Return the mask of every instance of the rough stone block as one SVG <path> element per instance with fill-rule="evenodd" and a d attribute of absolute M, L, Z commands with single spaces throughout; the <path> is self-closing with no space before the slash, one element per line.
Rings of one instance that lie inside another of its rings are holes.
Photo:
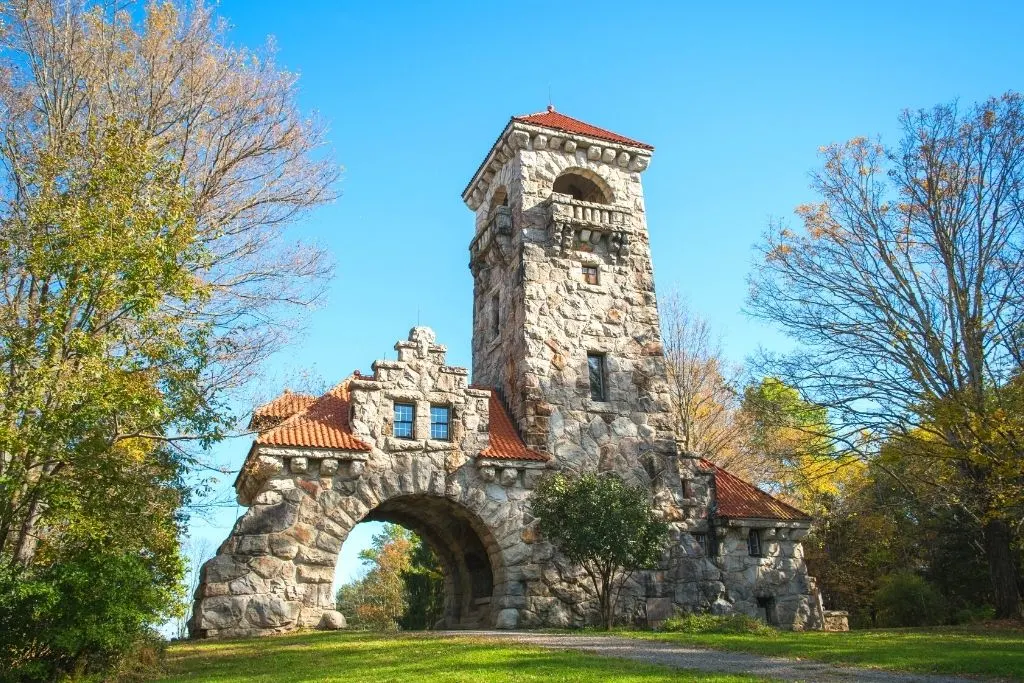
<path fill-rule="evenodd" d="M 337 630 L 344 629 L 348 626 L 345 617 L 339 612 L 335 610 L 324 610 L 317 627 L 320 630 Z"/>
<path fill-rule="evenodd" d="M 509 630 L 517 628 L 519 624 L 519 609 L 507 608 L 501 610 L 498 615 L 495 622 L 495 628 L 505 630 Z"/>
<path fill-rule="evenodd" d="M 252 598 L 249 602 L 245 612 L 247 621 L 257 627 L 266 628 L 275 628 L 295 623 L 300 607 L 298 603 L 285 601 L 274 595 L 259 595 Z"/>

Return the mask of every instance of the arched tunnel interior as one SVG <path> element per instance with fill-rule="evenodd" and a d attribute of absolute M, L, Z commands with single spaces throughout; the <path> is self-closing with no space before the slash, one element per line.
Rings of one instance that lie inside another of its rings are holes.
<path fill-rule="evenodd" d="M 445 602 L 444 617 L 433 627 L 450 629 L 486 627 L 491 625 L 492 603 L 496 581 L 500 572 L 497 547 L 490 535 L 469 511 L 446 499 L 423 495 L 414 495 L 393 498 L 381 504 L 365 517 L 363 521 L 389 522 L 403 526 L 420 536 L 432 549 L 440 562 L 445 576 Z"/>

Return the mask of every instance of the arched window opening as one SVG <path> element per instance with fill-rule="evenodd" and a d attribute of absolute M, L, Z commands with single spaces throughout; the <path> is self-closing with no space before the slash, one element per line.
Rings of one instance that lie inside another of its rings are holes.
<path fill-rule="evenodd" d="M 498 206 L 508 206 L 508 193 L 505 187 L 501 186 L 495 190 L 492 196 L 490 204 L 492 214 Z"/>
<path fill-rule="evenodd" d="M 612 199 L 610 192 L 598 182 L 577 170 L 565 172 L 556 178 L 552 188 L 554 192 L 569 195 L 576 200 L 605 204 L 610 204 Z"/>

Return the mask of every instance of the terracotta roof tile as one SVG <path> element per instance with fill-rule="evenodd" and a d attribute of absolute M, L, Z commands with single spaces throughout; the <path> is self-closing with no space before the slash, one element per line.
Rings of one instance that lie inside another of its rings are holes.
<path fill-rule="evenodd" d="M 810 516 L 792 506 L 787 504 L 708 461 L 701 459 L 701 465 L 714 469 L 716 498 L 716 512 L 719 516 L 727 518 L 746 518 L 769 519 L 788 521 L 810 521 Z"/>
<path fill-rule="evenodd" d="M 263 433 L 257 438 L 256 443 L 262 445 L 289 446 L 357 451 L 370 451 L 371 447 L 351 434 L 349 423 L 349 405 L 348 378 L 307 406 L 305 410 L 292 416 L 277 426 Z"/>
<path fill-rule="evenodd" d="M 578 134 L 650 150 L 654 150 L 653 146 L 626 137 L 559 113 L 549 106 L 548 111 L 522 116 L 513 116 L 512 120 L 571 133 Z"/>
<path fill-rule="evenodd" d="M 479 457 L 484 458 L 546 462 L 550 459 L 547 455 L 527 448 L 521 439 L 496 391 L 491 389 L 489 401 L 489 427 L 490 443 L 488 447 L 480 452 Z"/>
<path fill-rule="evenodd" d="M 308 394 L 293 392 L 286 388 L 279 396 L 255 409 L 249 423 L 249 429 L 264 431 L 277 425 L 286 419 L 305 409 L 315 401 L 316 397 Z"/>

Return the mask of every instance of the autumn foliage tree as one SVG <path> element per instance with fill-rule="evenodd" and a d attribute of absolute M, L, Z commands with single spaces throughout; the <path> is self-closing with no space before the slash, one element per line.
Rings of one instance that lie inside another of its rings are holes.
<path fill-rule="evenodd" d="M 224 24 L 201 2 L 184 9 L 173 3 L 14 0 L 0 4 L 0 391 L 0 563 L 10 580 L 45 581 L 55 568 L 98 549 L 127 561 L 153 560 L 130 571 L 147 571 L 161 585 L 175 585 L 180 575 L 176 535 L 201 456 L 197 448 L 220 438 L 233 426 L 225 398 L 259 372 L 260 362 L 277 347 L 297 315 L 320 294 L 330 269 L 322 251 L 286 239 L 286 227 L 303 212 L 330 199 L 338 170 L 322 153 L 323 126 L 297 111 L 294 76 L 276 67 L 270 51 L 255 53 L 229 45 Z M 139 609 L 136 627 L 165 617 L 157 600 L 130 605 L 134 591 L 122 591 L 110 607 Z M 124 633 L 101 646 L 131 641 Z"/>
<path fill-rule="evenodd" d="M 844 447 L 871 459 L 886 440 L 898 438 L 909 457 L 950 466 L 917 468 L 911 473 L 942 493 L 946 504 L 971 518 L 980 528 L 998 617 L 1022 616 L 1020 569 L 1015 558 L 1024 507 L 1024 461 L 1018 383 L 1024 357 L 1024 116 L 1021 95 L 1010 93 L 964 109 L 952 104 L 902 115 L 903 139 L 896 148 L 863 138 L 823 148 L 824 166 L 812 178 L 821 201 L 798 208 L 804 230 L 773 229 L 762 247 L 762 261 L 752 277 L 751 311 L 781 326 L 795 340 L 796 352 L 769 359 L 771 371 L 827 411 L 840 428 L 833 438 Z"/>
<path fill-rule="evenodd" d="M 679 446 L 685 452 L 714 460 L 723 467 L 745 472 L 748 464 L 742 455 L 745 432 L 739 416 L 740 394 L 737 388 L 739 370 L 732 367 L 725 358 L 709 323 L 695 312 L 677 295 L 673 294 L 663 300 L 659 309 L 668 383 Z"/>

